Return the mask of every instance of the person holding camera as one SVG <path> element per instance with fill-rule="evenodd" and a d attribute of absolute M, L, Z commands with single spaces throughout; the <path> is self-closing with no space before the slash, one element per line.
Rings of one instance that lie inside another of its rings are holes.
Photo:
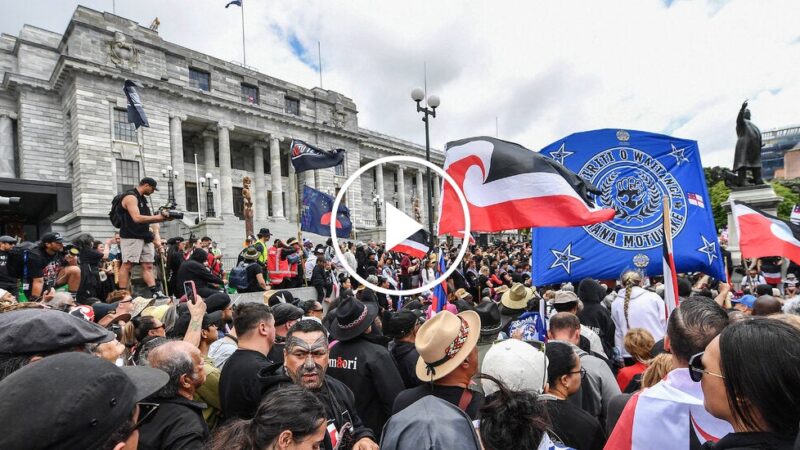
<path fill-rule="evenodd" d="M 157 191 L 157 182 L 153 178 L 147 177 L 141 179 L 137 187 L 126 192 L 121 200 L 121 213 L 120 243 L 122 264 L 119 273 L 118 288 L 130 290 L 130 273 L 134 264 L 142 264 L 142 278 L 155 298 L 163 296 L 157 286 L 153 270 L 153 264 L 155 260 L 155 249 L 161 247 L 160 239 L 150 230 L 150 224 L 160 223 L 171 219 L 169 211 L 163 208 L 156 214 L 152 214 L 147 202 L 146 197 Z"/>

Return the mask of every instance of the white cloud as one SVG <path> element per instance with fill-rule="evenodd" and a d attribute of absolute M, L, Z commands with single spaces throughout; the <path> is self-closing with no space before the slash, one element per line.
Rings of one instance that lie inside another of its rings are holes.
<path fill-rule="evenodd" d="M 408 92 L 423 81 L 423 63 L 427 61 L 429 92 L 437 93 L 443 101 L 431 128 L 432 143 L 441 148 L 447 140 L 495 132 L 495 115 L 499 118 L 500 137 L 537 149 L 569 133 L 610 126 L 667 133 L 699 141 L 705 165 L 730 165 L 735 141 L 734 120 L 741 101 L 749 97 L 754 120 L 763 130 L 799 122 L 800 86 L 796 68 L 800 55 L 800 41 L 795 22 L 800 6 L 796 1 L 675 1 L 669 8 L 661 0 L 585 2 L 459 1 L 279 1 L 245 0 L 249 64 L 272 76 L 310 87 L 319 85 L 318 74 L 294 55 L 284 37 L 293 32 L 315 60 L 317 41 L 322 42 L 324 87 L 338 91 L 357 101 L 360 125 L 423 144 L 425 134 Z M 227 0 L 117 1 L 117 13 L 146 25 L 157 15 L 161 20 L 160 36 L 184 46 L 227 59 L 241 60 L 240 12 L 237 7 L 223 8 Z M 33 0 L 5 5 L 0 28 L 15 35 L 23 23 L 29 23 L 62 32 L 76 3 Z M 111 9 L 111 0 L 83 2 L 94 9 Z"/>

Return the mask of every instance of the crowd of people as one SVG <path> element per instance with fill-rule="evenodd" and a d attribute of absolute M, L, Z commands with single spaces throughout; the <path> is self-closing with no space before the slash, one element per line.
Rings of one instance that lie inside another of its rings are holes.
<path fill-rule="evenodd" d="M 416 287 L 435 277 L 439 256 L 458 267 L 445 283 L 445 299 L 430 291 L 414 296 L 385 295 L 357 282 L 344 269 L 331 243 L 274 239 L 266 227 L 244 245 L 233 268 L 225 269 L 211 238 L 162 240 L 153 224 L 170 218 L 160 212 L 153 214 L 138 200 L 157 187 L 154 180 L 143 179 L 135 193 L 120 199 L 122 226 L 118 235 L 103 243 L 83 234 L 66 243 L 58 233 L 47 233 L 35 244 L 19 244 L 14 237 L 0 236 L 0 423 L 0 448 L 133 449 L 489 449 L 792 449 L 796 442 L 800 420 L 800 301 L 796 276 L 790 275 L 772 285 L 757 276 L 761 265 L 754 263 L 755 275 L 737 288 L 701 274 L 683 274 L 679 280 L 680 305 L 667 316 L 660 280 L 629 269 L 616 280 L 593 280 L 539 287 L 531 285 L 531 243 L 512 240 L 472 246 L 459 264 L 455 248 L 446 243 L 421 259 L 389 251 L 380 242 L 342 242 L 343 261 L 371 283 L 391 289 Z M 146 295 L 133 295 L 130 273 L 140 264 Z M 299 286 L 315 287 L 316 297 L 301 298 Z M 231 292 L 262 293 L 235 303 Z M 153 269 L 162 253 L 165 272 Z"/>

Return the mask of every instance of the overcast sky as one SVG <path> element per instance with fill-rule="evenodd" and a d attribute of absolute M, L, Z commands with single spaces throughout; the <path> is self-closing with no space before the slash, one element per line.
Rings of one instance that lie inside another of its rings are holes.
<path fill-rule="evenodd" d="M 309 88 L 318 86 L 317 41 L 322 43 L 323 86 L 353 98 L 359 109 L 360 126 L 424 144 L 424 129 L 408 92 L 423 83 L 423 65 L 427 62 L 428 92 L 441 96 L 441 105 L 431 123 L 432 144 L 441 148 L 447 141 L 477 135 L 495 135 L 497 118 L 499 136 L 537 150 L 570 133 L 601 128 L 623 128 L 665 133 L 698 141 L 705 165 L 732 165 L 736 114 L 742 101 L 749 97 L 754 122 L 763 130 L 800 123 L 800 1 L 734 1 L 656 0 L 562 2 L 492 1 L 245 0 L 245 21 L 248 63 L 262 72 Z M 223 8 L 228 0 L 116 0 L 116 13 L 147 26 L 157 15 L 161 21 L 159 32 L 164 39 L 227 60 L 241 61 L 241 19 L 239 7 Z M 38 0 L 2 1 L 0 31 L 15 35 L 25 23 L 62 33 L 78 3 L 102 11 L 112 11 L 113 0 Z"/>

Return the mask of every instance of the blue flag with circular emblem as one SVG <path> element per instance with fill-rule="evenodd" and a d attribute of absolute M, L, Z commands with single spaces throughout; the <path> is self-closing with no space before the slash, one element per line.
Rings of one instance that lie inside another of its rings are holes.
<path fill-rule="evenodd" d="M 536 228 L 532 230 L 532 277 L 536 285 L 580 280 L 587 277 L 598 279 L 617 279 L 625 269 L 637 269 L 649 276 L 661 275 L 663 271 L 662 258 L 664 197 L 669 200 L 675 264 L 678 272 L 701 272 L 725 280 L 724 268 L 697 142 L 654 133 L 630 130 L 604 129 L 572 134 L 543 148 L 540 153 L 554 159 L 598 187 L 602 194 L 594 196 L 597 207 L 616 209 L 614 220 L 582 227 L 566 228 Z"/>

